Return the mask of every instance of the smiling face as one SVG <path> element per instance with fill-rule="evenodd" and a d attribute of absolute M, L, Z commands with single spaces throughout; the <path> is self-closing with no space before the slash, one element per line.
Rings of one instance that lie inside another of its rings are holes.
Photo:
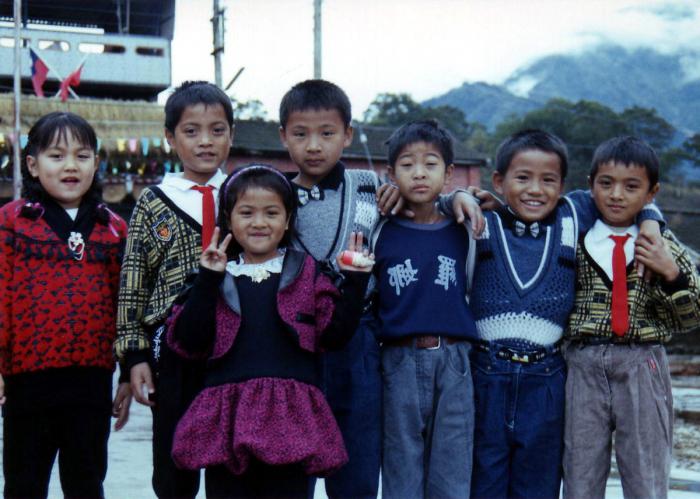
<path fill-rule="evenodd" d="M 556 154 L 533 149 L 520 152 L 513 157 L 505 175 L 495 172 L 492 179 L 495 191 L 504 197 L 505 202 L 524 222 L 532 222 L 542 220 L 548 216 L 556 207 L 563 189 L 563 181 L 561 174 L 560 159 Z"/>
<path fill-rule="evenodd" d="M 228 122 L 222 105 L 218 104 L 207 105 L 200 103 L 185 108 L 173 132 L 166 130 L 166 138 L 173 149 L 183 163 L 183 177 L 199 184 L 204 184 L 212 177 L 227 158 L 233 139 L 233 131 Z"/>
<path fill-rule="evenodd" d="M 243 249 L 243 255 L 245 263 L 261 263 L 277 256 L 277 250 L 288 226 L 289 218 L 284 206 L 282 198 L 274 190 L 257 187 L 251 187 L 243 192 L 238 198 L 232 210 L 229 223 L 233 236 Z"/>
<path fill-rule="evenodd" d="M 604 222 L 612 227 L 628 227 L 634 224 L 637 215 L 647 203 L 651 203 L 659 188 L 658 184 L 651 186 L 646 170 L 643 166 L 633 165 L 627 166 L 621 163 L 611 162 L 599 165 L 597 173 L 591 181 L 591 194 Z"/>
<path fill-rule="evenodd" d="M 453 170 L 453 165 L 446 165 L 439 149 L 431 143 L 421 141 L 409 144 L 401 150 L 393 167 L 389 168 L 390 177 L 397 185 L 401 194 L 411 208 L 427 204 L 433 204 L 449 179 Z"/>
<path fill-rule="evenodd" d="M 90 188 L 97 168 L 97 158 L 93 149 L 77 140 L 69 130 L 64 134 L 56 133 L 54 140 L 46 149 L 39 151 L 36 156 L 30 155 L 26 157 L 29 174 L 38 180 L 46 191 L 58 204 L 67 209 L 79 207 L 81 200 Z"/>
<path fill-rule="evenodd" d="M 351 144 L 353 136 L 352 126 L 346 128 L 340 112 L 336 109 L 323 109 L 317 110 L 311 109 L 303 111 L 295 111 L 290 114 L 285 127 L 280 129 L 280 138 L 284 146 L 288 151 L 292 160 L 299 167 L 300 173 L 294 181 L 303 186 L 309 188 L 316 184 L 326 177 L 339 160 L 342 154 L 343 149 Z"/>

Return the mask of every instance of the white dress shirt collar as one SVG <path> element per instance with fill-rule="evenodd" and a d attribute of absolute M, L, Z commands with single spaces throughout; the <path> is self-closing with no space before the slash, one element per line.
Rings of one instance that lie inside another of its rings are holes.
<path fill-rule="evenodd" d="M 612 254 L 615 242 L 609 237 L 612 235 L 621 235 L 628 234 L 631 236 L 626 242 L 624 247 L 627 265 L 632 262 L 634 255 L 634 251 L 635 241 L 639 233 L 639 228 L 635 225 L 625 228 L 612 227 L 606 224 L 602 220 L 597 220 L 591 229 L 589 230 L 584 239 L 584 244 L 586 249 L 595 262 L 599 265 L 612 281 Z"/>
<path fill-rule="evenodd" d="M 184 192 L 199 184 L 191 180 L 184 178 L 184 172 L 177 173 L 167 173 L 164 177 L 161 185 L 174 188 Z M 220 169 L 217 169 L 215 174 L 207 181 L 205 185 L 209 185 L 217 189 L 221 186 L 226 177 Z"/>

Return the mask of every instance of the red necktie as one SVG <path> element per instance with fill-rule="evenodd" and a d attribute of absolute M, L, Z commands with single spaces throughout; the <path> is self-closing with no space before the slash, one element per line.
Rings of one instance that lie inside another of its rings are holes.
<path fill-rule="evenodd" d="M 612 297 L 611 320 L 612 330 L 614 334 L 621 337 L 627 332 L 629 320 L 628 316 L 627 291 L 627 282 L 626 259 L 624 247 L 629 235 L 618 236 L 610 235 L 609 237 L 614 241 L 615 245 L 613 250 L 612 261 L 613 276 L 612 283 Z"/>
<path fill-rule="evenodd" d="M 210 245 L 215 226 L 215 204 L 212 190 L 213 192 L 214 187 L 209 185 L 203 186 L 196 185 L 191 188 L 196 190 L 202 194 L 202 248 L 205 249 Z"/>

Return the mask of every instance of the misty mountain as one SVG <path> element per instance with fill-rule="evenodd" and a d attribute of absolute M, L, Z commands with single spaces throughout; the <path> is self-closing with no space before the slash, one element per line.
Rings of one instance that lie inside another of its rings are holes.
<path fill-rule="evenodd" d="M 511 114 L 521 115 L 541 106 L 549 99 L 559 97 L 572 101 L 585 100 L 597 101 L 619 112 L 634 105 L 656 109 L 658 113 L 680 130 L 688 133 L 700 130 L 700 52 L 688 50 L 671 54 L 664 54 L 649 48 L 629 50 L 619 46 L 601 45 L 581 53 L 548 56 L 516 71 L 501 86 L 482 83 L 466 83 L 440 96 L 427 100 L 424 104 L 430 106 L 451 105 L 464 111 L 469 121 L 477 121 L 492 129 Z"/>

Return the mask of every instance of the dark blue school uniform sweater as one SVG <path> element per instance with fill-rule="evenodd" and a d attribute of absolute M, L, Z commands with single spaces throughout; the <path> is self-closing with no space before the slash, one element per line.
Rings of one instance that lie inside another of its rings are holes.
<path fill-rule="evenodd" d="M 464 226 L 456 224 L 453 220 L 446 220 L 433 224 L 419 224 L 403 219 L 391 219 L 381 225 L 375 238 L 374 250 L 376 257 L 375 273 L 378 283 L 378 315 L 380 322 L 380 340 L 386 340 L 426 334 L 468 339 L 476 339 L 476 327 L 467 299 L 468 284 L 472 268 L 467 268 L 470 245 L 474 244 Z"/>

